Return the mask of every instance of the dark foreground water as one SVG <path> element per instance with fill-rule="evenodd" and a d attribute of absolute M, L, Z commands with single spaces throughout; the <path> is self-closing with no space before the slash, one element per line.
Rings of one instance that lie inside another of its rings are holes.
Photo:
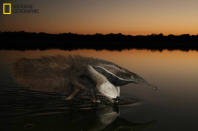
<path fill-rule="evenodd" d="M 58 130 L 94 131 L 96 130 L 119 131 L 130 131 L 157 131 L 161 130 L 164 131 L 187 130 L 194 131 L 198 130 L 198 63 L 198 52 L 194 51 L 187 52 L 177 51 L 172 51 L 154 52 L 143 50 L 108 51 L 80 50 L 73 51 L 51 50 L 41 51 L 36 50 L 32 51 L 0 51 L 0 131 L 8 130 L 15 131 L 22 130 L 32 131 L 47 130 L 51 131 Z M 111 61 L 119 65 L 139 74 L 152 84 L 156 85 L 159 89 L 158 91 L 154 91 L 144 86 L 131 84 L 121 87 L 121 99 L 129 101 L 117 107 L 106 106 L 102 105 L 95 106 L 87 102 L 82 103 L 77 100 L 71 103 L 63 101 L 63 96 L 57 94 L 32 91 L 26 89 L 15 83 L 15 81 L 12 77 L 12 64 L 20 58 L 25 57 L 32 58 L 49 55 L 58 55 L 76 54 L 95 57 Z"/>

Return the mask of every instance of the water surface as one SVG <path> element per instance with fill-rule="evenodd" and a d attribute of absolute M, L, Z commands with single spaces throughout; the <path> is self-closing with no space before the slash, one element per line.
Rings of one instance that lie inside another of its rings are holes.
<path fill-rule="evenodd" d="M 76 50 L 72 51 L 56 50 L 47 50 L 43 51 L 37 50 L 20 51 L 8 50 L 0 50 L 0 107 L 1 105 L 0 121 L 4 130 L 76 130 L 120 130 L 125 129 L 151 131 L 167 130 L 171 131 L 178 130 L 198 130 L 198 100 L 198 52 L 194 51 L 185 52 L 181 51 L 169 51 L 165 50 L 161 52 L 157 51 L 139 50 L 108 51 L 104 50 L 100 51 L 90 50 Z M 16 83 L 12 76 L 12 66 L 15 61 L 23 57 L 30 58 L 35 58 L 48 55 L 78 55 L 94 57 L 111 61 L 129 70 L 138 74 L 159 88 L 157 92 L 144 86 L 131 84 L 121 87 L 121 97 L 128 97 L 136 99 L 138 101 L 130 105 L 121 106 L 116 109 L 109 107 L 100 107 L 91 109 L 90 106 L 85 104 L 78 109 L 64 102 L 59 95 L 51 93 L 45 93 L 26 90 Z"/>

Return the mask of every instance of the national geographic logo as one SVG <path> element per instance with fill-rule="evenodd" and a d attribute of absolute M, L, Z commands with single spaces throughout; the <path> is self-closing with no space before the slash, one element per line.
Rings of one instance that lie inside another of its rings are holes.
<path fill-rule="evenodd" d="M 11 8 L 12 10 L 11 6 L 11 3 L 3 3 L 3 15 L 10 15 L 11 13 Z"/>
<path fill-rule="evenodd" d="M 11 3 L 6 2 L 8 3 L 3 3 L 2 6 L 2 14 L 5 15 L 18 14 L 16 13 L 24 14 L 22 13 L 27 14 L 38 14 L 40 10 L 36 8 L 34 8 L 32 4 L 14 4 L 10 2 Z"/>

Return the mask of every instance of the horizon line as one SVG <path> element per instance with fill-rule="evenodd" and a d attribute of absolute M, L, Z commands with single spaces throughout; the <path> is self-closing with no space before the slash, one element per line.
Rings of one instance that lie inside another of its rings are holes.
<path fill-rule="evenodd" d="M 128 34 L 120 33 L 77 33 L 71 32 L 57 33 L 41 32 L 29 32 L 21 30 L 22 31 L 0 31 L 0 33 L 23 33 L 21 32 L 25 33 L 29 33 L 42 34 L 42 33 L 44 34 L 55 35 L 68 34 L 83 35 L 105 35 L 103 36 L 108 35 L 116 35 L 131 36 L 150 36 L 154 35 L 159 36 L 159 35 L 164 36 L 172 36 L 170 35 L 175 36 L 181 36 L 185 35 L 194 36 L 198 36 L 198 32 L 197 34 L 191 34 L 187 33 L 181 34 L 175 34 L 169 33 L 171 34 L 166 35 L 162 33 L 156 33 L 137 35 Z"/>

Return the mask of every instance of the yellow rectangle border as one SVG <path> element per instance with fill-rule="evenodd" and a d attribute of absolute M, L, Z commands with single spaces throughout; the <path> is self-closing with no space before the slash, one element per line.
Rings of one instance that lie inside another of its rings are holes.
<path fill-rule="evenodd" d="M 7 14 L 5 15 L 10 14 L 11 14 L 11 3 L 3 3 L 3 14 Z M 9 12 L 5 12 L 5 6 L 8 5 L 9 7 Z"/>

